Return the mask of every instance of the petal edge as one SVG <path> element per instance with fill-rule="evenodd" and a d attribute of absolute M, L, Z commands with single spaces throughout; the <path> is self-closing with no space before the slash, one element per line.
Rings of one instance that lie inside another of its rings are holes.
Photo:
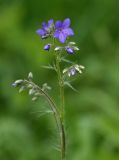
<path fill-rule="evenodd" d="M 63 22 L 62 26 L 63 24 L 63 28 L 65 28 L 69 27 L 71 22 L 69 18 L 66 18 Z"/>

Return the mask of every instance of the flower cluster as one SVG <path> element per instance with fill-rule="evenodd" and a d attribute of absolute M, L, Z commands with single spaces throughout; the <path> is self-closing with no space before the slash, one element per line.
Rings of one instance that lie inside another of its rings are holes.
<path fill-rule="evenodd" d="M 54 19 L 53 21 L 52 19 L 48 21 L 48 23 L 43 22 L 42 24 L 42 28 L 41 28 L 36 31 L 38 35 L 41 35 L 39 36 L 43 39 L 47 39 L 45 38 L 52 37 L 50 38 L 55 39 L 59 40 L 59 42 L 63 43 L 61 44 L 67 43 L 68 36 L 69 37 L 74 35 L 74 32 L 70 27 L 71 22 L 69 18 L 66 18 L 63 22 L 59 20 L 54 23 Z M 56 51 L 65 50 L 68 54 L 72 54 L 75 53 L 76 50 L 80 50 L 79 49 L 77 46 L 73 46 L 76 44 L 74 42 L 70 42 L 64 47 L 55 46 L 54 50 Z M 49 51 L 50 49 L 50 48 L 54 45 L 49 43 L 44 46 L 44 50 L 45 50 Z"/>
<path fill-rule="evenodd" d="M 76 64 L 71 66 L 67 68 L 66 67 L 63 71 L 63 74 L 65 74 L 69 76 L 70 77 L 76 75 L 78 73 L 82 74 L 82 71 L 85 67 L 81 65 Z"/>
<path fill-rule="evenodd" d="M 75 52 L 80 50 L 77 46 L 75 42 L 69 41 L 68 42 L 68 37 L 73 36 L 74 34 L 74 32 L 72 28 L 70 28 L 70 26 L 71 22 L 69 18 L 66 18 L 63 22 L 59 20 L 55 22 L 54 21 L 53 19 L 49 20 L 47 23 L 43 22 L 42 24 L 42 28 L 41 28 L 36 31 L 39 36 L 43 39 L 45 39 L 49 37 L 52 38 L 52 42 L 48 43 L 44 45 L 44 50 L 49 51 L 52 47 L 55 52 L 60 53 L 65 52 L 71 55 L 75 53 Z M 76 64 L 71 66 L 67 68 L 66 67 L 63 71 L 63 74 L 68 76 L 69 77 L 74 76 L 78 73 L 80 73 L 81 75 L 83 68 L 84 70 L 84 66 Z M 55 45 L 58 43 L 54 44 L 55 41 L 53 40 L 58 40 L 60 42 L 58 46 Z M 62 54 L 60 54 L 60 58 L 62 58 Z M 67 59 L 66 61 L 68 62 Z"/>
<path fill-rule="evenodd" d="M 70 23 L 70 19 L 69 18 L 65 19 L 62 23 L 61 21 L 56 21 L 55 26 L 54 38 L 60 39 L 58 40 L 62 43 L 66 43 L 65 42 L 68 36 L 73 36 L 74 34 L 73 30 L 69 27 L 71 22 Z"/>
<path fill-rule="evenodd" d="M 52 34 L 54 31 L 54 21 L 52 19 L 48 21 L 48 23 L 43 22 L 42 24 L 42 28 L 37 30 L 36 32 L 40 35 L 42 39 L 49 38 L 47 37 L 52 36 Z"/>
<path fill-rule="evenodd" d="M 51 87 L 46 84 L 48 83 L 44 83 L 41 87 L 38 86 L 34 83 L 33 83 L 32 79 L 33 81 L 33 74 L 30 72 L 28 75 L 28 79 L 19 79 L 17 80 L 13 83 L 12 84 L 13 87 L 18 87 L 19 89 L 19 93 L 24 92 L 22 91 L 28 90 L 29 95 L 31 96 L 33 101 L 37 100 L 39 97 L 43 95 L 44 91 L 51 90 Z"/>
<path fill-rule="evenodd" d="M 47 38 L 50 36 L 51 37 L 53 37 L 57 39 L 62 43 L 66 43 L 65 42 L 68 36 L 73 36 L 74 34 L 73 30 L 69 27 L 71 22 L 70 23 L 70 19 L 68 18 L 66 19 L 62 22 L 58 20 L 58 22 L 57 20 L 55 24 L 54 21 L 52 19 L 48 21 L 48 23 L 43 22 L 42 24 L 42 28 L 37 30 L 36 32 L 40 35 L 42 39 Z"/>

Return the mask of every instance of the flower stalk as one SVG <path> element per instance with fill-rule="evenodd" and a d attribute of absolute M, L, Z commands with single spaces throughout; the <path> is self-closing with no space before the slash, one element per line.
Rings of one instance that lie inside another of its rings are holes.
<path fill-rule="evenodd" d="M 65 148 L 66 150 L 65 146 L 66 147 L 65 143 L 66 145 L 65 139 L 65 135 L 64 120 L 64 111 L 65 113 L 64 106 L 64 82 L 61 71 L 60 66 L 60 57 L 59 56 L 61 55 L 56 54 L 55 59 L 56 57 L 56 68 L 58 79 L 59 88 L 60 94 L 60 104 L 61 112 L 60 110 L 61 124 L 61 128 L 62 126 L 61 132 L 62 130 L 61 135 L 61 160 L 64 160 L 65 158 Z"/>
<path fill-rule="evenodd" d="M 67 79 L 79 73 L 81 74 L 83 69 L 84 69 L 84 66 L 76 64 L 73 63 L 66 59 L 65 59 L 63 54 L 66 52 L 70 56 L 76 53 L 76 51 L 79 51 L 79 49 L 75 44 L 77 43 L 73 42 L 69 42 L 68 43 L 67 38 L 74 35 L 74 31 L 70 27 L 70 23 L 71 23 L 69 18 L 66 18 L 63 22 L 58 20 L 55 24 L 53 19 L 48 21 L 48 23 L 43 22 L 41 28 L 36 31 L 37 33 L 41 38 L 41 39 L 52 38 L 53 42 L 45 44 L 44 49 L 46 51 L 50 51 L 52 48 L 54 52 L 55 61 L 55 65 L 45 66 L 45 68 L 55 70 L 57 74 L 60 98 L 60 103 L 57 107 L 56 103 L 52 97 L 48 94 L 47 90 L 49 90 L 52 88 L 46 84 L 48 83 L 43 84 L 41 88 L 32 81 L 34 75 L 30 72 L 28 76 L 28 80 L 24 80 L 20 79 L 15 81 L 12 85 L 14 87 L 20 87 L 19 92 L 20 93 L 25 90 L 27 89 L 29 94 L 32 98 L 33 101 L 37 100 L 40 96 L 43 96 L 47 101 L 54 116 L 54 117 L 57 127 L 59 135 L 60 149 L 60 160 L 65 160 L 66 158 L 66 147 L 65 126 L 65 110 L 64 89 L 64 85 L 66 85 L 75 90 Z M 67 62 L 71 65 L 62 70 L 60 65 L 62 61 Z M 57 46 L 55 43 L 55 40 L 58 40 L 62 45 Z"/>

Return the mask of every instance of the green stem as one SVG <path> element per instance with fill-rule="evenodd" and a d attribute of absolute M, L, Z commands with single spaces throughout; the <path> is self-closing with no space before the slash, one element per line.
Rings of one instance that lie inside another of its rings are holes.
<path fill-rule="evenodd" d="M 60 59 L 59 55 L 56 55 L 55 59 L 56 57 L 56 64 L 58 79 L 60 94 L 60 100 L 61 114 L 62 122 L 64 122 L 64 83 L 61 72 L 60 67 Z"/>
<path fill-rule="evenodd" d="M 56 106 L 52 99 L 51 100 L 51 96 L 50 98 L 49 95 L 43 91 L 43 93 L 49 103 L 54 114 L 57 126 L 59 130 L 60 138 L 61 152 L 61 160 L 65 160 L 65 137 L 64 124 L 63 125 L 62 120 L 60 116 L 59 111 L 58 111 Z"/>
<path fill-rule="evenodd" d="M 60 104 L 61 110 L 60 114 L 61 118 L 62 132 L 63 132 L 61 136 L 61 160 L 64 160 L 65 158 L 65 145 L 66 147 L 65 142 L 65 137 L 64 122 L 64 81 L 61 73 L 60 66 L 60 59 L 59 55 L 55 55 L 56 63 L 57 72 L 58 78 L 59 87 L 60 93 Z"/>
<path fill-rule="evenodd" d="M 61 119 L 59 111 L 56 105 L 51 97 L 37 85 L 35 83 L 27 81 L 28 80 L 23 80 L 27 83 L 31 84 L 36 88 L 34 89 L 38 89 L 36 90 L 40 92 L 39 93 L 43 95 L 46 99 L 47 100 L 52 111 L 54 115 L 55 120 L 57 125 L 57 127 L 59 131 L 60 138 L 61 152 L 61 160 L 65 160 L 65 135 L 64 126 L 62 122 L 62 119 Z"/>

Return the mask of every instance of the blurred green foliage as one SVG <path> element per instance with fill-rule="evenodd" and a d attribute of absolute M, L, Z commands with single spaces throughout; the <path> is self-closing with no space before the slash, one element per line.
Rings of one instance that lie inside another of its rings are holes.
<path fill-rule="evenodd" d="M 51 18 L 56 20 L 58 19 L 71 18 L 73 28 L 75 32 L 75 40 L 81 49 L 79 54 L 73 56 L 69 56 L 70 59 L 75 60 L 86 67 L 85 73 L 76 80 L 73 84 L 79 91 L 79 94 L 75 93 L 68 88 L 65 89 L 66 101 L 66 113 L 67 135 L 67 160 L 119 160 L 119 77 L 118 69 L 119 67 L 119 22 L 119 0 L 113 0 L 48 0 L 41 1 L 39 0 L 0 0 L 0 160 L 54 160 L 58 159 L 58 152 L 54 150 L 57 136 L 56 134 L 55 125 L 52 116 L 48 116 L 40 117 L 39 110 L 48 105 L 41 98 L 37 103 L 32 102 L 27 93 L 17 94 L 19 93 L 15 89 L 11 87 L 11 83 L 16 79 L 25 78 L 31 70 L 34 74 L 34 79 L 36 83 L 41 84 L 46 82 L 53 87 L 51 95 L 55 97 L 58 101 L 57 87 L 55 86 L 56 76 L 53 71 L 46 70 L 40 67 L 46 65 L 52 61 L 52 55 L 43 51 L 42 50 L 43 44 L 35 31 L 39 28 L 42 21 L 46 21 Z"/>

